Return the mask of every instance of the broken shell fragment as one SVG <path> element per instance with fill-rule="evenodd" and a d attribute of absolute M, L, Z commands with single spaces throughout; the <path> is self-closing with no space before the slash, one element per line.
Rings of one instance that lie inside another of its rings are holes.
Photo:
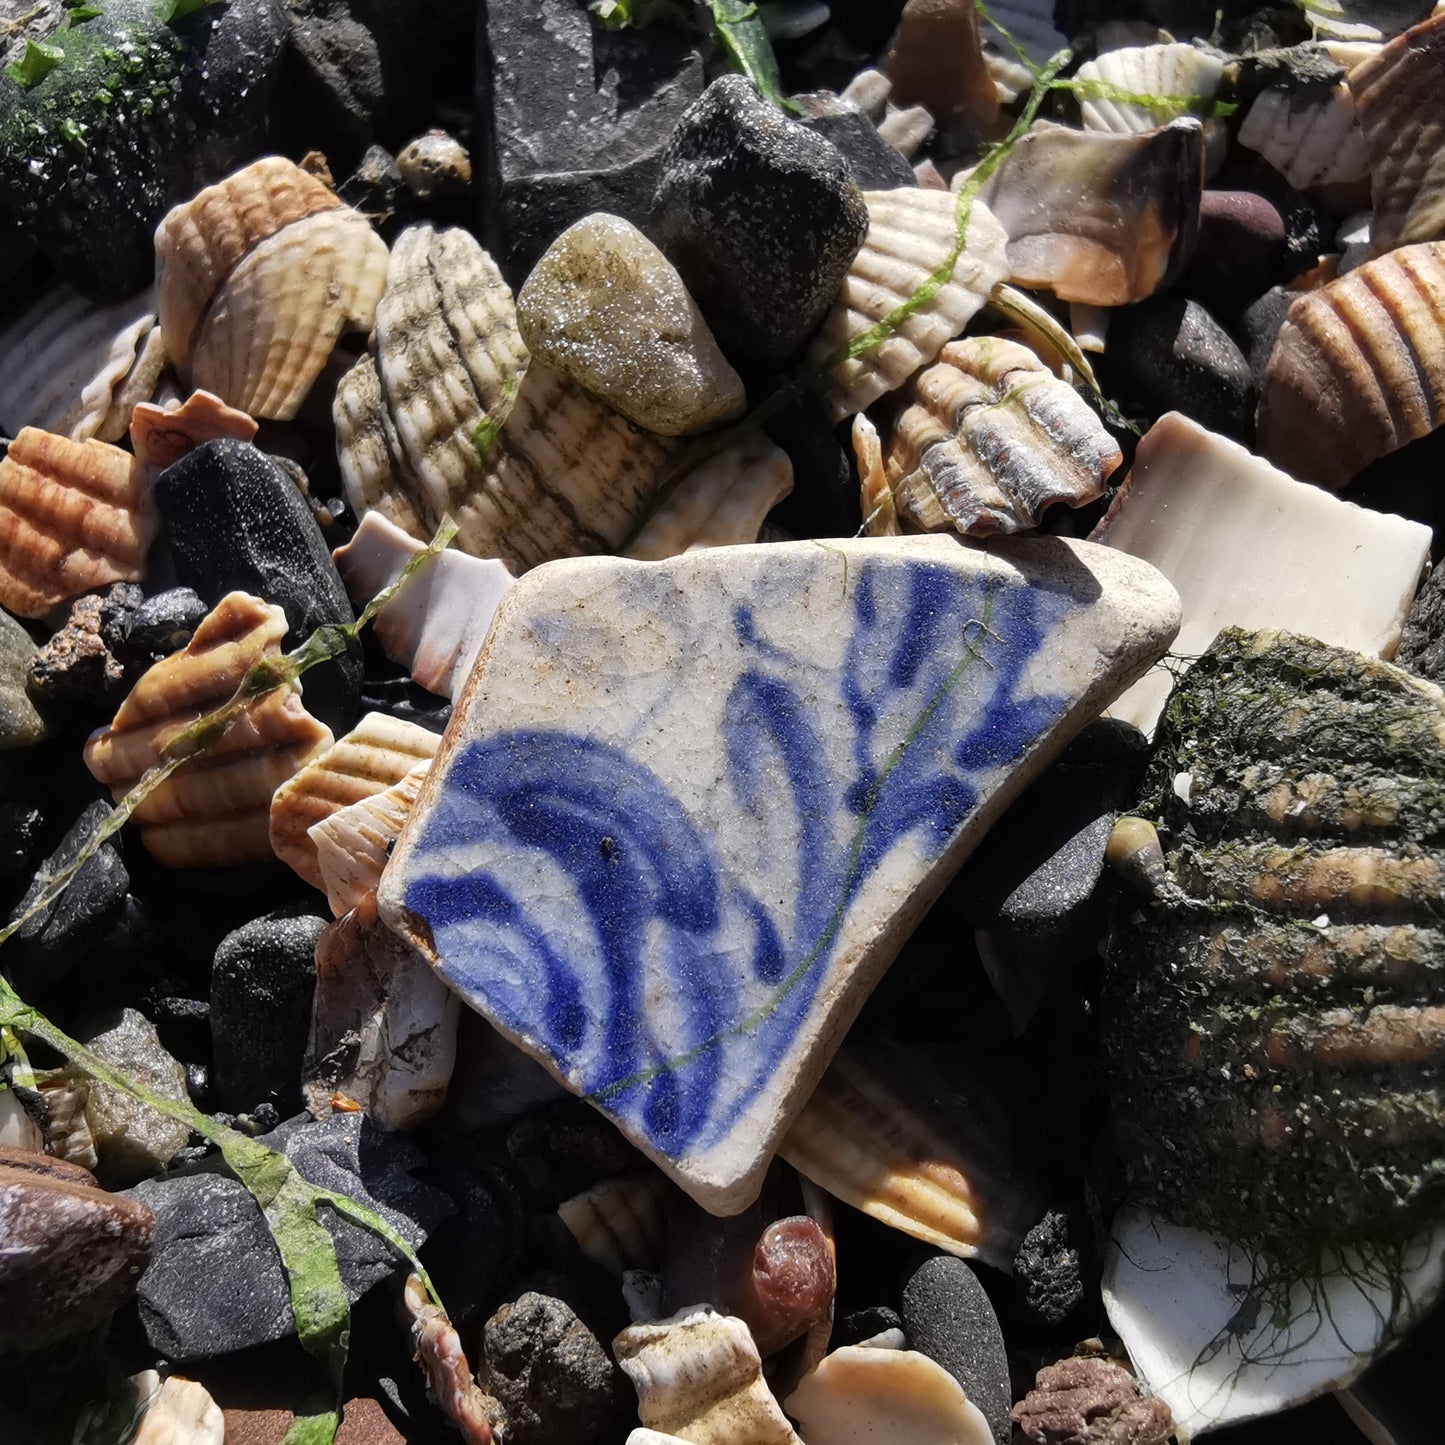
<path fill-rule="evenodd" d="M 1081 65 L 1072 82 L 1079 99 L 1084 129 L 1125 134 L 1144 133 L 1186 113 L 1207 111 L 1221 83 L 1225 60 L 1189 43 L 1170 43 L 1113 49 Z"/>
<path fill-rule="evenodd" d="M 1445 311 L 1445 243 L 1424 243 L 1396 249 L 1297 299 L 1292 303 L 1269 360 L 1260 399 L 1257 434 L 1260 451 L 1293 476 L 1338 491 L 1371 462 L 1434 430 L 1445 417 L 1445 336 L 1438 319 Z"/>
<path fill-rule="evenodd" d="M 411 812 L 430 769 L 430 760 L 414 767 L 404 778 L 382 791 L 329 814 L 307 830 L 322 886 L 334 916 L 341 917 L 375 892 L 393 845 Z"/>
<path fill-rule="evenodd" d="M 374 711 L 365 715 L 354 729 L 277 788 L 271 801 L 269 833 L 272 852 L 315 888 L 323 887 L 314 845 L 307 830 L 341 809 L 382 792 L 406 777 L 419 763 L 431 761 L 441 741 L 438 735 L 421 726 Z"/>
<path fill-rule="evenodd" d="M 268 833 L 270 806 L 274 790 L 332 744 L 332 733 L 304 710 L 298 685 L 280 685 L 248 701 L 232 726 L 199 756 L 188 758 L 138 804 L 132 817 L 152 855 L 168 867 L 226 866 L 273 859 Z M 136 683 L 109 727 L 94 732 L 83 751 L 88 769 L 119 801 L 197 721 L 231 701 L 240 686 L 263 659 L 278 657 L 287 626 L 283 610 L 239 591 L 223 598 L 197 629 L 186 648 L 156 663 Z"/>
<path fill-rule="evenodd" d="M 1433 0 L 1297 0 L 1310 28 L 1317 35 L 1345 41 L 1379 42 L 1397 35 L 1425 19 L 1434 7 Z"/>
<path fill-rule="evenodd" d="M 186 401 L 160 405 L 147 402 L 135 406 L 128 426 L 135 457 L 158 472 L 207 441 L 231 438 L 245 442 L 253 441 L 259 429 L 257 423 L 246 413 L 227 405 L 217 395 L 204 391 L 194 391 Z"/>
<path fill-rule="evenodd" d="M 145 557 L 157 525 L 147 472 L 136 458 L 114 446 L 94 440 L 78 442 L 28 426 L 19 433 L 0 462 L 0 605 L 22 617 L 40 617 L 61 602 L 117 581 L 138 581 L 144 574 Z"/>
<path fill-rule="evenodd" d="M 225 1425 L 223 1412 L 202 1384 L 177 1376 L 170 1376 L 162 1383 L 155 1371 L 147 1371 L 134 1378 L 138 1394 L 145 1403 L 145 1412 L 129 1445 L 224 1445 Z"/>
<path fill-rule="evenodd" d="M 407 1276 L 403 1292 L 403 1305 L 409 1320 L 414 1359 L 423 1369 L 431 1395 L 459 1431 L 465 1445 L 493 1445 L 493 1423 L 501 1413 L 496 1400 L 482 1391 L 475 1381 L 458 1332 L 445 1312 L 433 1303 L 421 1275 L 414 1273 Z"/>
<path fill-rule="evenodd" d="M 1007 272 L 1006 234 L 985 203 L 978 199 L 963 202 L 947 193 L 916 187 L 864 194 L 869 216 L 869 231 L 845 278 L 838 302 L 825 319 L 808 353 L 815 364 L 831 363 L 832 374 L 826 400 L 832 419 L 838 421 L 863 410 L 935 358 L 946 342 L 960 334 Z M 879 342 L 854 356 L 833 360 L 905 306 L 911 309 Z M 950 278 L 919 306 L 912 299 L 950 257 L 955 257 Z M 959 249 L 960 232 L 966 243 Z"/>
<path fill-rule="evenodd" d="M 556 1212 L 566 1228 L 586 1256 L 619 1279 L 626 1271 L 636 1269 L 656 1271 L 662 1262 L 668 1206 L 682 1194 L 659 1170 L 645 1174 L 623 1176 L 606 1180 L 561 1204 Z"/>
<path fill-rule="evenodd" d="M 1256 64 L 1268 64 L 1267 81 L 1251 103 L 1239 129 L 1239 143 L 1258 154 L 1298 189 L 1353 183 L 1369 174 L 1370 154 L 1343 67 L 1336 65 L 1322 48 L 1310 45 L 1272 53 L 1267 61 L 1255 56 Z"/>
<path fill-rule="evenodd" d="M 1040 122 L 1022 136 L 979 193 L 1007 234 L 1007 279 L 1020 286 L 1051 289 L 1060 299 L 1111 307 L 1143 300 L 1176 278 L 1195 242 L 1203 184 L 1203 130 L 1198 118 L 1186 117 L 1138 136 L 1076 130 Z"/>
<path fill-rule="evenodd" d="M 1029 348 L 1007 340 L 982 336 L 945 345 L 938 363 L 919 374 L 909 388 L 912 399 L 898 417 L 878 458 L 865 434 L 860 446 L 855 423 L 855 448 L 866 495 L 881 497 L 881 485 L 891 492 L 898 512 L 926 531 L 950 527 L 973 537 L 1035 528 L 1047 507 L 1061 501 L 1075 508 L 1097 499 L 1123 457 L 1119 447 L 1074 388 L 1054 376 Z M 880 461 L 885 473 L 881 484 L 872 470 Z"/>

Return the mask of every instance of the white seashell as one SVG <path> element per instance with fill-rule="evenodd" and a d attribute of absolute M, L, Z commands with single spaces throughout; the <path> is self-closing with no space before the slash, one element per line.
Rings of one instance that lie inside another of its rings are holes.
<path fill-rule="evenodd" d="M 908 302 L 958 248 L 959 200 L 945 192 L 903 187 L 892 191 L 864 193 L 870 216 L 869 232 L 845 279 L 838 303 L 825 319 L 808 353 L 815 363 L 822 363 Z M 935 358 L 947 341 L 960 334 L 1007 271 L 1006 235 L 985 203 L 975 199 L 967 209 L 966 244 L 956 257 L 951 279 L 871 350 L 835 365 L 826 399 L 835 422 L 863 410 Z"/>
<path fill-rule="evenodd" d="M 613 1341 L 613 1354 L 638 1391 L 640 1416 L 644 1427 L 700 1445 L 802 1445 L 763 1379 L 760 1356 L 744 1321 L 717 1313 L 707 1306 L 696 1306 L 654 1323 L 632 1325 Z"/>
<path fill-rule="evenodd" d="M 809 1445 L 871 1445 L 878 1441 L 906 1441 L 910 1445 L 992 1445 L 993 1433 L 984 1415 L 967 1397 L 961 1386 L 940 1364 L 916 1351 L 850 1345 L 828 1354 L 785 1400 L 786 1411 L 796 1420 Z"/>
<path fill-rule="evenodd" d="M 748 431 L 699 464 L 677 484 L 622 555 L 639 560 L 655 560 L 680 555 L 694 548 L 755 542 L 768 512 L 793 490 L 793 473 L 790 458 L 760 431 Z"/>
<path fill-rule="evenodd" d="M 399 479 L 407 474 L 402 448 L 383 394 L 375 357 L 366 354 L 340 379 L 333 402 L 333 419 L 336 429 L 338 461 L 347 500 L 363 522 L 376 513 L 416 539 L 430 534 L 415 503 Z"/>
<path fill-rule="evenodd" d="M 877 430 L 865 413 L 860 412 L 854 418 L 852 439 L 860 482 L 860 503 L 864 534 L 871 536 L 896 536 L 902 534 L 895 500 L 884 466 L 881 439 Z"/>
<path fill-rule="evenodd" d="M 1298 190 L 1359 181 L 1369 172 L 1369 151 L 1348 85 L 1342 79 L 1329 89 L 1272 87 L 1261 92 L 1252 103 L 1238 131 L 1239 144 L 1257 153 Z"/>
<path fill-rule="evenodd" d="M 223 1445 L 226 1431 L 223 1412 L 202 1384 L 177 1376 L 171 1376 L 162 1383 L 155 1371 L 147 1371 L 133 1378 L 139 1396 L 146 1403 L 145 1412 L 129 1445 Z"/>
<path fill-rule="evenodd" d="M 1317 36 L 1349 41 L 1378 42 L 1399 34 L 1427 17 L 1432 11 L 1434 0 L 1296 0 L 1307 22 Z"/>
<path fill-rule="evenodd" d="M 333 812 L 308 830 L 322 887 L 334 916 L 339 917 L 356 907 L 376 889 L 394 843 L 411 812 L 430 769 L 430 762 L 418 764 L 404 778 L 381 792 Z"/>
<path fill-rule="evenodd" d="M 374 625 L 376 635 L 387 657 L 408 669 L 414 681 L 434 694 L 457 699 L 501 601 L 515 579 L 504 563 L 448 549 L 412 576 L 404 588 L 377 613 Z M 351 541 L 332 554 L 350 596 L 359 609 L 397 580 L 409 560 L 423 550 L 423 546 L 377 510 L 366 514 Z"/>
<path fill-rule="evenodd" d="M 556 1213 L 586 1256 L 619 1279 L 629 1270 L 657 1270 L 661 1265 L 666 1232 L 666 1213 L 669 1200 L 681 1198 L 681 1192 L 658 1170 L 647 1174 L 609 1179 L 562 1203 Z"/>
<path fill-rule="evenodd" d="M 1129 47 L 1111 50 L 1080 66 L 1075 77 L 1079 90 L 1082 122 L 1086 129 L 1123 133 L 1141 133 L 1154 130 L 1171 119 L 1193 111 L 1201 111 L 1214 99 L 1223 75 L 1224 59 L 1187 43 L 1172 43 Z M 1169 100 L 1170 104 L 1148 105 L 1109 96 L 1108 90 Z"/>

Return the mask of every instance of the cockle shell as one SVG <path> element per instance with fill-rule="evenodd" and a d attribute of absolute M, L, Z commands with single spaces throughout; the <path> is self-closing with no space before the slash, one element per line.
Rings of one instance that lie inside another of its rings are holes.
<path fill-rule="evenodd" d="M 1424 243 L 1396 249 L 1297 299 L 1290 308 L 1269 360 L 1259 406 L 1257 435 L 1260 452 L 1292 475 L 1338 491 L 1369 463 L 1434 430 L 1445 418 L 1445 337 L 1438 318 L 1445 313 L 1445 243 Z"/>
<path fill-rule="evenodd" d="M 1440 988 L 1445 892 L 1439 779 L 1445 772 L 1445 693 L 1385 662 L 1293 634 L 1226 630 L 1188 672 L 1164 714 L 1138 809 L 1158 830 L 1169 878 L 1150 903 L 1122 914 L 1109 950 L 1101 1012 L 1110 1091 L 1129 1198 L 1179 1223 L 1286 1250 L 1401 1240 L 1437 1215 L 1445 1195 L 1445 1120 L 1439 1063 L 1445 1052 L 1445 998 Z"/>
<path fill-rule="evenodd" d="M 1185 42 L 1154 45 L 1131 46 L 1109 51 L 1081 65 L 1074 78 L 1079 87 L 1081 117 L 1085 129 L 1128 134 L 1150 132 L 1172 118 L 1205 110 L 1216 94 L 1223 76 L 1224 59 Z M 1118 93 L 1150 97 L 1159 103 L 1150 104 L 1130 100 Z"/>
<path fill-rule="evenodd" d="M 1198 118 L 1186 117 L 1137 136 L 1075 130 L 1047 122 L 1035 124 L 1015 145 L 980 194 L 1007 234 L 1007 279 L 1022 287 L 1049 288 L 1061 299 L 1109 307 L 1142 300 L 1174 280 L 1194 244 L 1203 184 L 1203 130 Z"/>
<path fill-rule="evenodd" d="M 633 1325 L 619 1334 L 613 1342 L 613 1354 L 638 1391 L 640 1420 L 645 1427 L 700 1445 L 802 1445 L 762 1377 L 761 1360 L 749 1330 L 742 1320 L 698 1306 L 654 1323 Z"/>
<path fill-rule="evenodd" d="M 251 700 L 223 737 L 180 766 L 139 804 L 133 815 L 149 852 L 169 867 L 225 866 L 272 859 L 268 816 L 274 790 L 333 743 L 331 731 L 306 713 L 297 685 L 277 687 Z M 195 722 L 230 701 L 253 667 L 263 659 L 278 656 L 287 625 L 282 609 L 238 591 L 223 598 L 197 629 L 186 648 L 156 663 L 138 680 L 110 726 L 93 733 L 83 752 L 88 769 L 120 799 L 162 756 L 163 748 Z"/>
<path fill-rule="evenodd" d="M 119 303 L 97 306 L 66 286 L 56 286 L 0 330 L 0 426 L 12 434 L 29 425 L 79 441 L 93 438 L 114 443 L 124 436 L 132 406 L 151 397 L 165 363 L 164 347 L 156 323 L 156 302 L 151 290 Z"/>
<path fill-rule="evenodd" d="M 1322 47 L 1308 46 L 1275 53 L 1278 58 L 1267 84 L 1251 102 L 1237 134 L 1240 144 L 1260 155 L 1298 189 L 1356 182 L 1369 173 L 1369 152 L 1343 68 L 1335 67 Z"/>
<path fill-rule="evenodd" d="M 307 834 L 315 853 L 316 868 L 333 914 L 338 917 L 355 908 L 376 889 L 394 843 L 411 812 L 430 768 L 430 760 L 416 765 L 406 776 L 383 791 L 341 808 L 311 826 Z"/>
<path fill-rule="evenodd" d="M 1400 245 L 1445 238 L 1445 82 L 1445 13 L 1437 13 L 1383 47 L 1380 53 L 1350 71 L 1348 82 L 1368 149 L 1374 213 L 1371 228 L 1373 253 L 1378 256 Z"/>
<path fill-rule="evenodd" d="M 129 1445 L 224 1445 L 225 1423 L 223 1412 L 202 1384 L 177 1376 L 170 1376 L 162 1383 L 157 1372 L 147 1371 L 135 1378 L 138 1395 L 146 1402 L 144 1415 Z"/>
<path fill-rule="evenodd" d="M 991 336 L 954 341 L 943 348 L 939 362 L 920 373 L 909 386 L 911 400 L 898 417 L 878 459 L 867 442 L 855 448 L 865 488 L 881 497 L 869 466 L 882 462 L 885 484 L 899 512 L 927 531 L 952 527 L 970 537 L 1035 528 L 1047 507 L 1059 501 L 1076 508 L 1102 496 L 1108 478 L 1123 460 L 1120 448 L 1076 391 L 1051 373 L 1028 347 Z"/>
<path fill-rule="evenodd" d="M 129 453 L 97 440 L 78 442 L 28 426 L 19 433 L 0 462 L 0 605 L 22 617 L 40 617 L 64 600 L 117 581 L 138 581 L 144 574 L 145 556 L 157 526 L 146 469 Z"/>
<path fill-rule="evenodd" d="M 821 364 L 910 301 L 934 272 L 956 253 L 960 229 L 960 202 L 946 192 L 902 187 L 892 191 L 864 193 L 870 222 L 868 234 L 846 277 L 838 303 L 825 319 L 808 353 L 815 364 Z M 826 403 L 835 422 L 863 410 L 935 358 L 948 340 L 960 334 L 1007 271 L 1006 235 L 986 204 L 976 199 L 963 205 L 966 243 L 956 256 L 951 278 L 925 303 L 893 328 L 884 340 L 860 355 L 834 364 Z"/>
<path fill-rule="evenodd" d="M 259 426 L 247 413 L 226 405 L 217 395 L 204 391 L 195 391 L 184 401 L 161 405 L 146 402 L 135 406 L 129 425 L 132 447 L 138 459 L 157 471 L 163 470 L 185 454 L 208 441 L 230 438 L 246 442 L 253 441 Z"/>
<path fill-rule="evenodd" d="M 604 1181 L 559 1205 L 557 1213 L 567 1230 L 587 1257 L 619 1279 L 629 1269 L 657 1270 L 662 1260 L 666 1231 L 666 1213 L 671 1201 L 682 1198 L 679 1188 L 657 1170 L 645 1174 L 622 1176 Z"/>
<path fill-rule="evenodd" d="M 269 831 L 272 852 L 314 888 L 324 887 L 315 848 L 307 830 L 339 810 L 380 793 L 398 783 L 421 763 L 431 761 L 440 743 L 440 736 L 424 727 L 374 711 L 365 715 L 355 728 L 277 788 L 271 801 Z"/>

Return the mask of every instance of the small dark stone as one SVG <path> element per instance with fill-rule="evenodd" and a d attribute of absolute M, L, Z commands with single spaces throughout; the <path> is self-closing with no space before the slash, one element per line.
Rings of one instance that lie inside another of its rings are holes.
<path fill-rule="evenodd" d="M 1290 279 L 1314 268 L 1322 255 L 1330 250 L 1337 223 L 1335 218 L 1322 215 L 1309 198 L 1289 185 L 1279 173 L 1262 161 L 1229 167 L 1213 179 L 1216 190 L 1253 192 L 1267 200 L 1281 218 L 1284 234 L 1283 279 Z"/>
<path fill-rule="evenodd" d="M 405 204 L 406 188 L 394 157 L 380 145 L 372 145 L 367 149 L 354 173 L 341 184 L 337 192 L 342 200 L 365 215 L 376 225 L 383 225 Z"/>
<path fill-rule="evenodd" d="M 830 1349 L 860 1344 L 890 1330 L 903 1330 L 902 1318 L 896 1311 L 885 1306 L 875 1306 L 852 1312 L 840 1318 L 835 1324 L 830 1340 Z"/>
<path fill-rule="evenodd" d="M 444 732 L 452 713 L 452 702 L 424 689 L 407 677 L 379 678 L 368 677 L 363 683 L 361 706 L 364 712 L 378 711 L 401 720 L 414 723 L 438 734 Z"/>
<path fill-rule="evenodd" d="M 139 595 L 139 589 L 127 589 L 136 596 L 116 597 L 120 589 L 115 589 L 103 608 L 101 616 L 101 637 L 112 654 L 125 663 L 147 665 L 184 648 L 209 610 L 207 604 L 190 587 L 175 587 L 148 599 Z"/>
<path fill-rule="evenodd" d="M 537 1110 L 513 1124 L 506 1137 L 507 1151 L 516 1166 L 519 1180 L 534 1207 L 550 1210 L 603 1179 L 623 1173 L 637 1161 L 637 1155 L 613 1124 L 592 1108 L 573 1098 Z"/>
<path fill-rule="evenodd" d="M 652 213 L 652 233 L 678 269 L 722 346 L 761 360 L 777 361 L 795 352 L 826 314 L 867 231 L 868 217 L 861 193 L 837 147 L 763 100 L 749 81 L 736 74 L 718 78 L 683 117 L 666 148 Z"/>
<path fill-rule="evenodd" d="M 129 618 L 145 601 L 145 595 L 139 584 L 122 582 L 112 585 L 106 592 L 101 609 L 99 627 L 101 639 L 107 649 L 118 656 L 124 649 L 124 630 Z"/>
<path fill-rule="evenodd" d="M 1162 295 L 1114 312 L 1110 325 L 1107 349 L 1100 363 L 1116 400 L 1128 410 L 1135 405 L 1153 417 L 1175 409 L 1204 426 L 1249 444 L 1253 438 L 1254 385 L 1248 362 L 1228 333 L 1197 303 L 1175 295 Z"/>
<path fill-rule="evenodd" d="M 1238 330 L 1244 346 L 1256 392 L 1263 389 L 1267 367 L 1277 339 L 1291 305 L 1302 294 L 1282 286 L 1274 286 L 1242 310 Z"/>
<path fill-rule="evenodd" d="M 914 173 L 909 160 L 882 136 L 873 122 L 859 107 L 828 92 L 815 92 L 792 97 L 803 109 L 802 123 L 831 142 L 844 157 L 854 182 L 864 191 L 896 189 L 916 185 Z"/>
<path fill-rule="evenodd" d="M 1014 1281 L 1019 1306 L 1033 1322 L 1049 1330 L 1059 1330 L 1080 1310 L 1097 1278 L 1092 1235 L 1085 1213 L 1076 1207 L 1051 1208 L 1027 1233 L 1014 1259 Z"/>
<path fill-rule="evenodd" d="M 1180 280 L 1178 289 L 1222 317 L 1234 317 L 1246 304 L 1262 295 L 1280 276 L 1285 256 L 1286 240 L 1284 221 L 1276 207 L 1263 195 L 1245 190 L 1206 190 L 1201 197 L 1198 240 Z"/>
<path fill-rule="evenodd" d="M 108 651 L 101 635 L 101 616 L 104 599 L 99 594 L 88 594 L 73 601 L 63 624 L 30 658 L 27 668 L 27 684 L 35 699 L 50 703 L 72 703 L 108 712 L 127 689 L 125 667 Z"/>
<path fill-rule="evenodd" d="M 29 866 L 38 851 L 44 826 L 44 815 L 40 807 L 24 799 L 0 800 L 0 879 L 7 879 L 15 876 Z"/>
<path fill-rule="evenodd" d="M 805 396 L 765 423 L 766 434 L 788 455 L 793 467 L 793 489 L 769 515 L 791 535 L 801 538 L 850 537 L 857 533 L 862 523 L 859 483 L 853 459 L 842 445 L 816 399 Z"/>
<path fill-rule="evenodd" d="M 194 1063 L 186 1063 L 185 1070 L 187 1091 L 192 1103 L 203 1110 L 210 1111 L 213 1105 L 210 1084 L 210 1071 L 205 1065 Z"/>
<path fill-rule="evenodd" d="M 1438 683 L 1445 683 L 1445 567 L 1437 567 L 1417 595 L 1406 621 L 1401 642 L 1395 660 L 1401 666 Z"/>
<path fill-rule="evenodd" d="M 901 1313 L 910 1347 L 924 1354 L 948 1370 L 988 1421 L 998 1445 L 1008 1445 L 1010 1438 L 1010 1379 L 1003 1338 L 991 1302 L 973 1271 L 962 1259 L 940 1254 L 924 1262 L 907 1281 L 902 1292 Z"/>
<path fill-rule="evenodd" d="M 263 1102 L 278 1104 L 288 1114 L 300 1101 L 302 1063 L 308 1039 L 315 982 L 315 946 L 328 920 L 309 914 L 278 912 L 256 920 L 226 936 L 217 950 L 212 971 L 210 1021 L 214 1067 L 212 1086 L 219 1105 L 230 1110 L 252 1109 Z"/>
<path fill-rule="evenodd" d="M 607 1433 L 632 1391 L 604 1345 L 564 1300 L 529 1291 L 512 1303 L 503 1305 L 487 1322 L 483 1336 L 485 1388 L 501 1403 L 505 1416 L 505 1438 L 514 1445 L 586 1445 Z"/>

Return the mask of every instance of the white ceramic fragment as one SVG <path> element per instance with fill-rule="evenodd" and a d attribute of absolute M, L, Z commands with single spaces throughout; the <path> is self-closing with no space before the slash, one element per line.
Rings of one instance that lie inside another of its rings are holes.
<path fill-rule="evenodd" d="M 1167 413 L 1139 444 L 1132 472 L 1091 539 L 1152 562 L 1176 587 L 1183 603 L 1183 623 L 1172 652 L 1185 659 L 1203 653 L 1223 626 L 1295 630 L 1333 644 L 1389 659 L 1394 653 L 1430 547 L 1431 530 L 1417 523 L 1342 501 L 1318 487 L 1297 481 L 1230 440 L 1210 432 L 1178 413 Z M 1151 732 L 1172 687 L 1171 674 L 1161 665 L 1134 684 L 1109 709 L 1110 714 Z"/>
<path fill-rule="evenodd" d="M 378 892 L 383 919 L 416 944 L 475 1009 L 607 1115 L 705 1208 L 735 1214 L 754 1198 L 780 1137 L 806 1101 L 848 1024 L 923 913 L 996 815 L 1079 728 L 1165 650 L 1177 626 L 1176 594 L 1152 568 L 1116 551 L 1050 537 L 1010 539 L 987 553 L 942 535 L 707 548 L 659 563 L 574 558 L 528 573 L 505 597 Z"/>
<path fill-rule="evenodd" d="M 993 1433 L 986 1419 L 949 1372 L 927 1356 L 915 1351 L 858 1345 L 841 1348 L 826 1356 L 783 1402 L 809 1445 L 870 1445 L 879 1441 L 906 1441 L 910 1445 L 992 1445 Z"/>
<path fill-rule="evenodd" d="M 505 563 L 448 549 L 412 576 L 404 588 L 381 609 L 374 622 L 377 638 L 389 659 L 409 669 L 414 681 L 435 694 L 454 699 L 465 681 L 499 603 L 514 580 Z M 423 550 L 423 545 L 377 511 L 367 512 L 351 541 L 334 552 L 334 559 L 350 596 L 360 608 L 398 579 L 407 562 Z"/>
<path fill-rule="evenodd" d="M 1141 1209 L 1125 1208 L 1114 1219 L 1104 1267 L 1103 1296 L 1110 1323 L 1124 1343 L 1143 1385 L 1169 1404 L 1181 1441 L 1218 1427 L 1278 1412 L 1349 1384 L 1391 1340 L 1430 1309 L 1445 1282 L 1445 1225 L 1438 1225 L 1402 1247 L 1396 1261 L 1331 1258 L 1317 1276 L 1289 1285 L 1270 1281 L 1274 1262 L 1203 1231 L 1173 1225 Z"/>

